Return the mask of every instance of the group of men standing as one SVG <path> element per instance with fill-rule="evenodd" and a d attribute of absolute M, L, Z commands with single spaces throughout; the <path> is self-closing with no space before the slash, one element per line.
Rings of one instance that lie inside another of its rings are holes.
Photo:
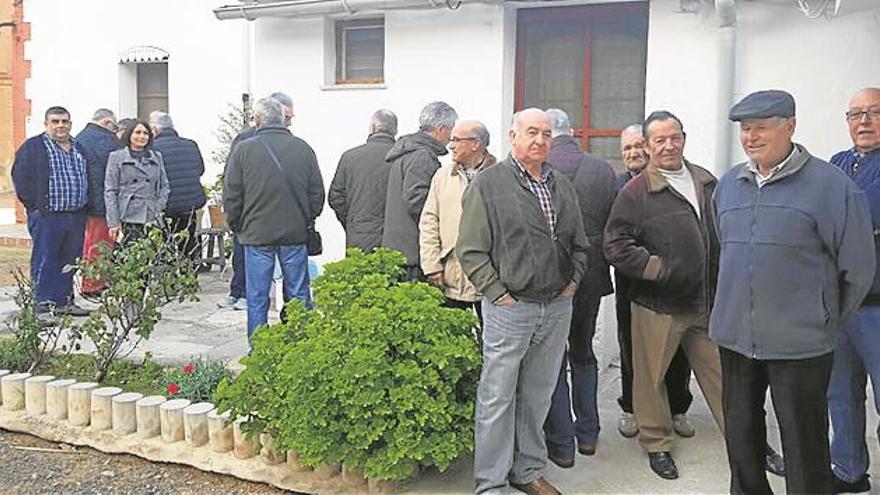
<path fill-rule="evenodd" d="M 72 121 L 68 109 L 54 105 L 45 112 L 45 132 L 28 139 L 17 151 L 12 171 L 13 182 L 17 196 L 27 212 L 27 226 L 32 242 L 30 272 L 39 316 L 49 318 L 60 313 L 84 317 L 90 312 L 74 302 L 73 279 L 74 272 L 65 268 L 81 257 L 86 261 L 93 261 L 103 251 L 112 249 L 117 240 L 111 234 L 107 223 L 105 199 L 105 175 L 110 154 L 124 147 L 121 140 L 135 119 L 124 119 L 118 123 L 113 111 L 101 108 L 95 111 L 92 119 L 76 137 L 71 136 Z M 195 234 L 197 210 L 204 206 L 206 199 L 199 180 L 205 168 L 200 151 L 195 141 L 179 137 L 169 114 L 159 111 L 151 113 L 149 124 L 155 139 L 150 145 L 155 152 L 161 154 L 171 190 L 163 218 L 150 219 L 150 222 L 167 222 L 169 232 L 189 231 L 189 235 L 180 250 L 195 263 L 201 258 L 200 245 Z M 79 291 L 86 297 L 97 295 L 104 287 L 104 281 L 85 277 Z"/>

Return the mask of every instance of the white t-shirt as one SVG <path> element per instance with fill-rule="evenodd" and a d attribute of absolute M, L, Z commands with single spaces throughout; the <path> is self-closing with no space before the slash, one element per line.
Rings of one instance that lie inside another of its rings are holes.
<path fill-rule="evenodd" d="M 684 164 L 677 170 L 673 171 L 657 168 L 667 181 L 670 186 L 683 196 L 684 196 L 694 209 L 698 217 L 702 217 L 696 194 L 695 185 L 691 174 L 686 166 Z"/>

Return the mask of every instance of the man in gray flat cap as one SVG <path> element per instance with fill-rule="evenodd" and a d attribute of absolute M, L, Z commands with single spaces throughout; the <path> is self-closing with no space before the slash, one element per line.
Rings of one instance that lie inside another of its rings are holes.
<path fill-rule="evenodd" d="M 831 493 L 833 488 L 828 439 L 828 411 L 826 395 L 831 371 L 834 339 L 838 329 L 859 306 L 871 285 L 875 265 L 871 219 L 864 193 L 838 169 L 809 154 L 802 145 L 791 142 L 796 123 L 794 98 L 787 92 L 773 90 L 751 93 L 731 109 L 729 119 L 740 123 L 740 140 L 748 159 L 723 176 L 715 191 L 716 220 L 721 246 L 718 282 L 709 336 L 719 345 L 722 365 L 725 432 L 731 475 L 731 493 L 772 494 L 764 472 L 766 431 L 764 403 L 768 386 L 781 432 L 783 452 L 786 462 L 786 488 L 788 493 Z"/>

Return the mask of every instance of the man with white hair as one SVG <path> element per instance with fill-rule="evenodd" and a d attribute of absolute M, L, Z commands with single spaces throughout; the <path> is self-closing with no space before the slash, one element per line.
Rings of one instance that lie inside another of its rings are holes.
<path fill-rule="evenodd" d="M 488 130 L 480 121 L 464 120 L 456 123 L 451 132 L 450 145 L 452 152 L 452 163 L 440 169 L 433 177 L 419 223 L 421 268 L 431 282 L 442 290 L 446 299 L 446 306 L 475 311 L 481 320 L 480 298 L 476 289 L 464 274 L 454 252 L 462 213 L 461 199 L 466 188 L 475 177 L 497 161 L 486 149 L 490 139 Z"/>
<path fill-rule="evenodd" d="M 170 188 L 165 214 L 173 233 L 188 231 L 188 237 L 180 246 L 181 253 L 187 256 L 194 264 L 201 259 L 201 241 L 196 235 L 196 212 L 205 205 L 206 199 L 201 183 L 201 178 L 205 170 L 203 159 L 196 141 L 180 137 L 169 114 L 161 111 L 155 111 L 150 114 L 150 124 L 155 137 L 152 144 L 153 149 L 161 153 Z"/>
<path fill-rule="evenodd" d="M 115 114 L 110 109 L 102 108 L 95 111 L 92 119 L 75 138 L 85 151 L 88 180 L 88 194 L 87 215 L 82 255 L 85 262 L 94 261 L 100 254 L 100 246 L 112 247 L 115 241 L 110 235 L 105 216 L 104 191 L 105 171 L 109 154 L 123 146 L 116 136 L 117 126 Z M 103 289 L 103 281 L 84 277 L 80 288 L 82 295 L 87 297 L 95 295 Z"/>
<path fill-rule="evenodd" d="M 600 429 L 597 402 L 598 366 L 592 345 L 601 297 L 613 293 L 608 265 L 602 252 L 603 232 L 616 193 L 614 172 L 609 163 L 602 159 L 582 151 L 578 143 L 573 137 L 568 115 L 561 109 L 548 109 L 547 114 L 551 123 L 552 141 L 548 160 L 554 171 L 566 177 L 575 187 L 584 228 L 589 244 L 587 252 L 587 271 L 579 286 L 573 302 L 573 310 L 568 339 L 568 349 L 563 359 L 545 428 L 549 460 L 566 469 L 574 465 L 575 449 L 582 455 L 590 456 L 595 454 Z M 569 388 L 566 370 L 571 366 L 571 392 Z M 575 420 L 571 416 L 573 404 Z"/>
<path fill-rule="evenodd" d="M 237 234 L 245 252 L 248 321 L 247 326 L 249 340 L 257 328 L 266 324 L 271 283 L 276 259 L 280 261 L 284 282 L 284 302 L 295 297 L 303 301 L 307 307 L 311 307 L 308 266 L 308 228 L 322 211 L 324 199 L 323 184 L 315 153 L 305 141 L 292 135 L 286 127 L 283 106 L 271 97 L 259 100 L 254 107 L 254 118 L 257 130 L 255 137 L 239 143 L 229 157 L 224 178 L 224 202 L 230 227 Z"/>
<path fill-rule="evenodd" d="M 397 132 L 397 116 L 388 109 L 380 109 L 372 114 L 367 142 L 345 152 L 341 157 L 328 193 L 328 203 L 346 232 L 346 247 L 356 247 L 367 253 L 381 245 L 387 188 L 390 166 L 386 159 L 387 154 L 394 145 Z"/>
<path fill-rule="evenodd" d="M 458 117 L 456 111 L 447 103 L 438 101 L 430 103 L 423 108 L 420 115 L 418 132 L 401 137 L 386 156 L 387 161 L 391 162 L 385 206 L 385 212 L 382 245 L 402 252 L 407 259 L 405 280 L 425 280 L 419 261 L 419 237 L 418 222 L 427 197 L 431 179 L 440 166 L 438 157 L 447 153 L 446 146 L 449 142 L 453 126 Z"/>
<path fill-rule="evenodd" d="M 551 495 L 560 493 L 544 478 L 547 465 L 547 450 L 542 428 L 556 383 L 572 315 L 572 299 L 585 274 L 588 245 L 574 185 L 547 163 L 551 139 L 550 121 L 543 110 L 531 108 L 515 114 L 509 136 L 513 149 L 509 158 L 477 175 L 464 192 L 462 217 L 455 253 L 469 279 L 483 296 L 483 365 L 477 394 L 475 428 L 475 477 L 477 493 L 502 491 L 511 486 L 526 493 Z"/>

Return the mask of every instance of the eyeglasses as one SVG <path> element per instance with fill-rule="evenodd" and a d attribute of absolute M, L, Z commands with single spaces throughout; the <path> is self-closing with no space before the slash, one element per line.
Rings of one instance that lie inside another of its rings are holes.
<path fill-rule="evenodd" d="M 845 114 L 848 121 L 853 122 L 857 122 L 861 121 L 865 116 L 870 120 L 880 120 L 880 109 L 868 109 L 870 110 L 856 111 L 850 111 Z"/>

